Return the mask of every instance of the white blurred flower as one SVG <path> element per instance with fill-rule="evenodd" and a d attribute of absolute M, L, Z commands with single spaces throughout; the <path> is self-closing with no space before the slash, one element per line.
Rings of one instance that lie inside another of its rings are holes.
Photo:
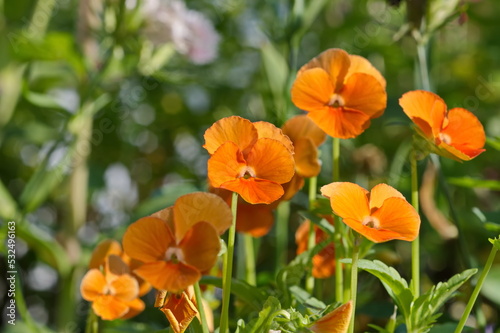
<path fill-rule="evenodd" d="M 194 64 L 205 64 L 213 61 L 217 56 L 220 37 L 213 26 L 210 20 L 205 17 L 202 13 L 194 10 L 188 9 L 183 1 L 175 0 L 144 0 L 143 5 L 143 11 L 147 21 L 146 34 L 154 43 L 161 44 L 172 42 L 179 53 L 186 55 Z"/>

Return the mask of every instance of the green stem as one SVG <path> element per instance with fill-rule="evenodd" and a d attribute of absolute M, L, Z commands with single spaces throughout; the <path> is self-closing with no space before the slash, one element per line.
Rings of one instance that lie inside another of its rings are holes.
<path fill-rule="evenodd" d="M 16 265 L 15 282 L 16 288 L 16 292 L 14 296 L 16 308 L 26 324 L 29 327 L 31 332 L 40 332 L 34 320 L 28 310 L 25 300 L 23 296 L 22 288 L 22 284 L 20 278 L 19 269 L 21 268 Z"/>
<path fill-rule="evenodd" d="M 317 186 L 317 176 L 309 178 L 309 211 L 312 211 L 312 207 L 314 202 L 316 198 Z M 310 250 L 316 245 L 316 237 L 315 233 L 314 224 L 310 221 L 309 226 L 308 240 L 307 249 Z M 314 276 L 311 275 L 307 277 L 306 282 L 306 290 L 312 295 L 314 290 L 315 282 Z"/>
<path fill-rule="evenodd" d="M 467 319 L 471 312 L 477 298 L 481 289 L 485 279 L 490 270 L 497 252 L 498 250 L 494 244 L 493 247 L 488 258 L 484 268 L 474 289 L 467 305 L 461 318 L 455 331 L 455 333 L 460 333 L 464 327 Z"/>
<path fill-rule="evenodd" d="M 428 65 L 427 56 L 427 44 L 421 41 L 417 41 L 417 51 L 419 68 L 421 81 L 422 89 L 429 91 L 431 91 L 431 86 L 430 82 Z"/>
<path fill-rule="evenodd" d="M 194 283 L 194 287 L 196 302 L 198 306 L 198 310 L 200 315 L 200 319 L 203 333 L 210 333 L 209 328 L 207 322 L 206 316 L 203 305 L 203 300 L 199 284 L 199 282 Z"/>
<path fill-rule="evenodd" d="M 413 241 L 411 245 L 412 267 L 412 279 L 413 293 L 415 298 L 419 297 L 420 289 L 420 250 L 419 235 L 414 241 Z M 416 211 L 419 212 L 419 200 L 418 183 L 417 164 L 416 155 L 417 153 L 414 149 L 410 155 L 411 171 L 411 198 L 412 204 Z"/>
<path fill-rule="evenodd" d="M 341 221 L 334 215 L 335 227 L 334 239 L 335 249 L 335 258 L 337 264 L 335 270 L 335 293 L 336 301 L 341 303 L 344 301 L 343 272 L 343 267 L 340 263 L 344 253 L 343 248 L 342 236 L 343 232 L 343 225 Z M 332 176 L 333 182 L 339 181 L 340 149 L 340 138 L 333 138 L 332 145 Z"/>
<path fill-rule="evenodd" d="M 92 307 L 90 307 L 88 313 L 86 324 L 85 333 L 98 333 L 99 331 L 99 319 L 92 309 Z"/>
<path fill-rule="evenodd" d="M 288 243 L 288 228 L 290 212 L 290 201 L 283 201 L 279 203 L 277 208 L 276 235 L 276 273 L 287 264 L 288 253 L 287 249 Z"/>
<path fill-rule="evenodd" d="M 357 289 L 358 270 L 359 248 L 359 243 L 360 239 L 358 234 L 353 230 L 354 238 L 352 253 L 352 257 L 351 278 L 351 292 L 352 308 L 353 308 L 352 312 L 351 321 L 348 332 L 353 333 L 354 332 L 355 314 L 356 307 Z"/>
<path fill-rule="evenodd" d="M 246 282 L 254 286 L 256 285 L 256 277 L 255 258 L 254 241 L 253 237 L 249 234 L 244 234 L 245 254 Z"/>
<path fill-rule="evenodd" d="M 228 319 L 229 305 L 231 289 L 231 285 L 233 262 L 236 227 L 237 206 L 238 198 L 238 194 L 233 191 L 231 204 L 232 218 L 232 224 L 229 230 L 228 236 L 227 251 L 224 256 L 223 277 L 223 291 L 222 308 L 221 315 L 220 326 L 219 333 L 226 333 L 228 330 Z"/>

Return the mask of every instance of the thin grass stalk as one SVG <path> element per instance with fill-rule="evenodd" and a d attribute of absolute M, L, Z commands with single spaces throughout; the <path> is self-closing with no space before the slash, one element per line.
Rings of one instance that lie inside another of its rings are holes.
<path fill-rule="evenodd" d="M 420 248 L 419 235 L 411 244 L 411 256 L 412 260 L 411 264 L 412 270 L 412 281 L 413 293 L 415 297 L 418 297 L 420 293 Z M 419 202 L 418 181 L 416 153 L 414 149 L 410 155 L 411 171 L 411 198 L 412 204 L 416 211 L 419 212 Z"/>
<path fill-rule="evenodd" d="M 463 329 L 476 301 L 485 279 L 490 270 L 498 250 L 494 244 L 490 253 L 484 268 L 474 289 L 472 293 L 468 303 L 460 320 L 454 333 L 460 333 Z"/>
<path fill-rule="evenodd" d="M 315 198 L 316 200 L 317 184 L 317 176 L 309 178 L 309 209 L 311 212 L 312 208 Z M 311 221 L 309 224 L 308 242 L 307 245 L 307 249 L 310 250 L 316 245 L 316 237 L 315 232 L 314 225 Z M 306 290 L 312 295 L 314 290 L 315 282 L 314 276 L 312 274 L 306 278 Z"/>
<path fill-rule="evenodd" d="M 249 234 L 244 234 L 243 239 L 244 239 L 245 253 L 245 270 L 246 282 L 254 286 L 256 285 L 256 276 L 255 259 L 254 238 Z"/>
<path fill-rule="evenodd" d="M 335 250 L 335 255 L 336 263 L 338 263 L 335 268 L 335 295 L 336 301 L 342 303 L 344 299 L 343 267 L 340 263 L 340 259 L 342 259 L 343 252 L 342 235 L 342 225 L 338 218 L 334 214 L 335 228 L 334 238 Z M 333 138 L 332 145 L 332 176 L 333 182 L 339 181 L 340 150 L 340 138 Z"/>
<path fill-rule="evenodd" d="M 276 264 L 275 268 L 277 273 L 282 268 L 287 265 L 288 251 L 287 252 L 288 240 L 288 228 L 290 212 L 290 201 L 283 201 L 279 203 L 277 208 L 276 223 Z"/>
<path fill-rule="evenodd" d="M 198 309 L 200 315 L 200 319 L 203 333 L 210 333 L 203 304 L 203 300 L 199 284 L 197 281 L 194 285 L 195 296 Z"/>
<path fill-rule="evenodd" d="M 228 237 L 227 250 L 224 256 L 223 277 L 223 292 L 222 307 L 219 333 L 225 333 L 228 331 L 229 309 L 229 305 L 231 290 L 231 284 L 233 263 L 236 225 L 238 194 L 233 191 L 231 204 L 232 218 L 232 224 L 229 230 Z"/>
<path fill-rule="evenodd" d="M 355 314 L 356 307 L 357 291 L 358 270 L 359 248 L 360 238 L 357 232 L 353 231 L 354 237 L 352 252 L 351 280 L 350 288 L 351 290 L 352 309 L 352 314 L 348 332 L 352 333 L 354 332 Z"/>

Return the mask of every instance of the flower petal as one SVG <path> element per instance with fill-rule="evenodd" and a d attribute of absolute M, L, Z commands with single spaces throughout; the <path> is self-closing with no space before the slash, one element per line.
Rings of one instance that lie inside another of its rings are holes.
<path fill-rule="evenodd" d="M 404 198 L 392 198 L 386 199 L 380 209 L 377 210 L 371 215 L 378 219 L 380 223 L 379 231 L 382 231 L 386 230 L 397 234 L 388 239 L 385 237 L 380 237 L 378 241 L 386 241 L 392 239 L 397 239 L 409 241 L 413 241 L 418 236 L 420 225 L 420 218 L 413 206 L 408 203 Z"/>
<path fill-rule="evenodd" d="M 405 93 L 399 100 L 399 103 L 405 113 L 422 131 L 427 138 L 433 137 L 433 132 L 432 127 L 433 121 L 431 115 L 436 100 L 440 100 L 445 105 L 444 101 L 437 95 L 431 92 L 420 90 L 416 90 Z"/>
<path fill-rule="evenodd" d="M 294 146 L 292 142 L 289 137 L 284 134 L 282 130 L 278 128 L 274 125 L 268 122 L 262 121 L 254 122 L 253 124 L 257 130 L 259 139 L 263 138 L 267 138 L 276 140 L 280 142 L 292 153 L 294 152 Z"/>
<path fill-rule="evenodd" d="M 335 214 L 345 219 L 348 218 L 353 219 L 361 222 L 365 216 L 369 216 L 370 212 L 368 200 L 368 191 L 356 184 L 347 182 L 335 182 L 330 184 L 326 185 L 321 188 L 321 192 L 323 196 L 330 198 L 331 207 Z"/>
<path fill-rule="evenodd" d="M 372 188 L 370 195 L 369 203 L 371 211 L 380 208 L 385 200 L 391 197 L 397 197 L 405 199 L 403 195 L 398 191 L 394 188 L 386 184 L 382 183 Z"/>
<path fill-rule="evenodd" d="M 371 118 L 375 118 L 381 116 L 387 105 L 387 95 L 383 87 L 377 79 L 370 75 L 362 73 L 354 73 L 348 79 L 339 93 L 344 100 L 345 106 L 346 108 L 360 111 L 366 114 Z"/>
<path fill-rule="evenodd" d="M 135 273 L 140 276 L 153 285 L 156 289 L 169 291 L 175 293 L 181 292 L 189 286 L 197 282 L 201 277 L 200 272 L 194 267 L 181 263 L 177 263 L 175 264 L 171 262 L 161 261 L 145 264 L 135 270 Z"/>
<path fill-rule="evenodd" d="M 107 284 L 106 280 L 103 274 L 100 270 L 96 269 L 90 269 L 84 276 L 81 282 L 80 287 L 80 291 L 82 298 L 88 301 L 93 301 L 97 299 L 101 295 L 105 293 Z"/>
<path fill-rule="evenodd" d="M 108 239 L 99 243 L 94 250 L 90 259 L 89 268 L 99 268 L 100 266 L 104 266 L 106 258 L 111 254 L 120 255 L 122 254 L 122 249 L 120 243 L 114 240 Z"/>
<path fill-rule="evenodd" d="M 129 308 L 129 310 L 125 315 L 120 318 L 124 319 L 128 319 L 133 317 L 141 313 L 145 308 L 145 304 L 140 298 L 136 298 L 133 300 L 125 303 Z"/>
<path fill-rule="evenodd" d="M 125 274 L 118 277 L 112 281 L 110 285 L 114 291 L 114 296 L 118 299 L 125 302 L 130 301 L 138 297 L 139 290 L 139 286 L 137 280 L 129 274 Z"/>
<path fill-rule="evenodd" d="M 215 151 L 208 161 L 208 176 L 210 183 L 213 187 L 220 187 L 222 183 L 238 178 L 240 176 L 240 172 L 246 168 L 247 164 L 242 153 L 236 144 L 232 142 L 226 142 Z"/>
<path fill-rule="evenodd" d="M 127 255 L 134 259 L 136 259 L 145 263 L 152 262 L 163 259 L 167 248 L 175 242 L 172 232 L 164 221 L 154 217 L 144 217 L 129 226 L 126 231 L 123 237 L 123 247 Z"/>
<path fill-rule="evenodd" d="M 328 104 L 331 96 L 334 92 L 334 88 L 327 72 L 320 68 L 312 68 L 298 74 L 298 75 L 291 89 L 291 99 L 295 106 L 305 111 L 316 111 L 321 109 Z"/>
<path fill-rule="evenodd" d="M 204 135 L 205 143 L 204 147 L 210 154 L 214 154 L 219 147 L 226 142 L 232 142 L 237 145 L 240 150 L 244 152 L 251 147 L 258 138 L 257 131 L 254 126 L 249 120 L 236 116 L 232 116 L 223 118 L 216 122 L 209 128 L 206 131 Z"/>
<path fill-rule="evenodd" d="M 284 193 L 283 187 L 279 184 L 274 182 L 262 179 L 250 178 L 248 179 L 241 178 L 224 183 L 220 186 L 223 188 L 237 193 L 246 201 L 253 204 L 257 204 L 262 203 L 269 204 L 279 199 Z"/>
<path fill-rule="evenodd" d="M 201 272 L 207 271 L 215 265 L 220 249 L 220 239 L 217 231 L 214 226 L 207 222 L 199 222 L 192 226 L 186 233 L 182 241 L 180 242 L 179 247 L 182 251 L 184 255 L 184 262 L 196 268 Z M 224 203 L 227 208 L 228 206 Z"/>
<path fill-rule="evenodd" d="M 174 333 L 182 333 L 186 330 L 190 323 L 198 313 L 198 311 L 195 305 L 189 298 L 185 292 L 183 292 L 179 295 L 175 294 L 169 294 L 164 305 L 159 309 L 164 313 L 170 324 L 171 328 Z"/>
<path fill-rule="evenodd" d="M 475 115 L 467 110 L 462 108 L 453 108 L 447 113 L 448 125 L 440 132 L 443 134 L 448 136 L 451 140 L 450 142 L 445 142 L 445 143 L 454 147 L 471 158 L 475 157 L 484 151 L 483 147 L 484 147 L 486 140 L 483 126 Z"/>
<path fill-rule="evenodd" d="M 308 328 L 315 333 L 343 333 L 347 332 L 349 326 L 353 308 L 352 307 L 352 301 L 350 301 L 345 304 L 339 307 L 334 310 L 313 323 L 314 324 Z"/>
<path fill-rule="evenodd" d="M 128 313 L 129 309 L 126 303 L 118 299 L 111 295 L 103 295 L 93 302 L 92 307 L 93 311 L 104 320 L 114 320 L 122 317 Z"/>
<path fill-rule="evenodd" d="M 293 156 L 287 148 L 279 141 L 266 138 L 262 138 L 257 141 L 250 151 L 247 157 L 247 163 L 249 167 L 252 167 L 255 172 L 255 177 L 275 182 L 281 184 L 285 183 L 291 180 L 295 172 L 295 165 Z"/>
<path fill-rule="evenodd" d="M 336 138 L 343 138 L 341 139 L 353 138 L 362 133 L 370 124 L 370 116 L 360 111 L 352 109 L 329 107 L 325 106 L 323 109 L 308 113 L 308 116 L 324 131 L 329 135 Z"/>
<path fill-rule="evenodd" d="M 325 51 L 320 54 L 305 65 L 298 71 L 298 76 L 303 74 L 306 70 L 319 67 L 328 73 L 330 81 L 333 85 L 335 92 L 339 90 L 342 84 L 350 66 L 350 59 L 348 53 L 341 49 L 332 48 Z"/>
<path fill-rule="evenodd" d="M 383 242 L 395 239 L 398 239 L 399 234 L 394 231 L 386 229 L 378 229 L 368 226 L 362 224 L 361 220 L 357 220 L 349 218 L 344 218 L 342 221 L 348 226 L 352 229 L 371 241 L 377 243 Z"/>
<path fill-rule="evenodd" d="M 374 77 L 381 85 L 385 90 L 386 86 L 386 80 L 378 70 L 365 58 L 361 56 L 357 55 L 349 55 L 350 65 L 347 73 L 345 77 L 344 81 L 347 81 L 350 77 L 352 75 L 356 73 L 362 73 L 370 75 Z"/>
<path fill-rule="evenodd" d="M 114 255 L 109 255 L 108 258 L 105 271 L 106 279 L 109 283 L 121 275 L 130 273 L 130 271 L 129 267 L 120 256 Z"/>
<path fill-rule="evenodd" d="M 177 244 L 183 239 L 192 226 L 201 221 L 207 222 L 211 224 L 219 234 L 223 234 L 232 224 L 232 215 L 231 210 L 224 200 L 215 194 L 202 192 L 196 192 L 181 196 L 176 201 L 173 208 L 174 213 L 175 233 Z"/>
<path fill-rule="evenodd" d="M 236 230 L 239 232 L 247 233 L 254 237 L 261 237 L 268 234 L 274 222 L 274 217 L 271 205 L 267 205 L 261 204 L 253 205 L 243 202 L 238 204 Z"/>
<path fill-rule="evenodd" d="M 310 138 L 314 143 L 316 147 L 322 144 L 326 139 L 326 133 L 320 128 L 306 115 L 298 115 L 290 119 L 283 125 L 282 129 L 284 134 L 288 136 L 294 143 L 303 138 Z"/>
<path fill-rule="evenodd" d="M 171 230 L 175 230 L 173 215 L 173 206 L 171 206 L 165 208 L 150 215 L 151 217 L 155 217 L 160 219 L 164 221 L 170 229 Z"/>
<path fill-rule="evenodd" d="M 303 177 L 297 173 L 295 173 L 295 174 L 289 182 L 282 184 L 283 189 L 285 193 L 284 194 L 280 199 L 280 200 L 285 201 L 291 200 L 293 196 L 304 186 L 305 182 Z"/>
<path fill-rule="evenodd" d="M 307 178 L 316 176 L 320 173 L 321 169 L 321 162 L 318 158 L 318 151 L 312 140 L 308 138 L 303 138 L 295 142 L 295 152 L 294 156 L 296 171 L 299 174 L 303 177 Z"/>

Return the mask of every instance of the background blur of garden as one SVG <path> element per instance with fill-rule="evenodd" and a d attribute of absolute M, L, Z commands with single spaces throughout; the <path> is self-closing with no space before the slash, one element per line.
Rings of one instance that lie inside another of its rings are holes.
<path fill-rule="evenodd" d="M 22 285 L 16 296 L 25 302 L 30 316 L 22 315 L 23 305 L 19 301 L 17 326 L 6 324 L 7 287 L 5 259 L 1 261 L 0 299 L 2 332 L 29 332 L 24 323 L 34 323 L 56 332 L 83 332 L 89 304 L 79 296 L 78 287 L 96 243 L 108 237 L 120 240 L 126 227 L 135 220 L 170 205 L 182 194 L 207 189 L 207 152 L 202 148 L 204 131 L 216 120 L 234 114 L 253 120 L 266 120 L 280 126 L 293 115 L 301 113 L 290 103 L 289 88 L 298 68 L 325 49 L 336 47 L 368 58 L 387 80 L 388 105 L 383 117 L 374 120 L 368 130 L 355 139 L 341 141 L 341 179 L 369 187 L 384 181 L 396 187 L 409 198 L 409 166 L 404 157 L 411 146 L 413 129 L 397 102 L 403 93 L 418 87 L 415 40 L 405 34 L 406 5 L 392 6 L 381 0 L 245 1 L 241 0 L 185 1 L 185 7 L 203 14 L 191 14 L 205 47 L 197 53 L 171 39 L 183 29 L 181 15 L 154 0 L 0 0 L 0 239 L 6 236 L 6 221 L 16 221 L 16 259 Z M 482 267 L 492 245 L 487 241 L 500 233 L 500 2 L 481 0 L 448 1 L 428 0 L 446 13 L 447 3 L 463 11 L 440 23 L 428 44 L 431 87 L 452 107 L 463 107 L 473 112 L 484 125 L 488 140 L 485 153 L 464 164 L 442 159 L 442 177 L 437 176 L 434 195 L 431 175 L 427 185 L 429 215 L 458 223 L 459 237 L 438 233 L 423 216 L 421 235 L 423 283 L 437 283 L 469 267 Z M 369 318 L 386 317 L 392 310 L 379 282 L 367 275 L 360 286 L 359 313 Z M 500 321 L 500 265 L 498 261 L 490 273 L 481 297 L 482 310 L 476 320 Z M 378 246 L 374 256 L 398 268 L 403 276 L 409 276 L 409 246 L 398 241 Z M 274 230 L 262 239 L 257 264 L 259 284 L 265 284 L 273 277 L 273 260 Z M 168 326 L 162 313 L 151 307 L 155 295 L 146 296 L 147 310 L 127 324 L 131 332 L 147 325 L 160 329 Z M 305 189 L 292 200 L 289 258 L 295 257 L 294 233 L 301 219 L 295 212 L 308 205 Z M 318 185 L 331 182 L 331 160 L 324 158 Z M 460 315 L 467 297 L 447 305 L 446 316 Z M 375 300 L 364 297 L 363 288 L 376 288 L 379 297 Z M 321 148 L 323 156 L 330 156 L 331 138 Z M 177 18 L 179 31 L 165 24 Z M 426 171 L 426 161 L 420 162 L 419 171 Z M 2 258 L 6 254 L 2 239 Z"/>

